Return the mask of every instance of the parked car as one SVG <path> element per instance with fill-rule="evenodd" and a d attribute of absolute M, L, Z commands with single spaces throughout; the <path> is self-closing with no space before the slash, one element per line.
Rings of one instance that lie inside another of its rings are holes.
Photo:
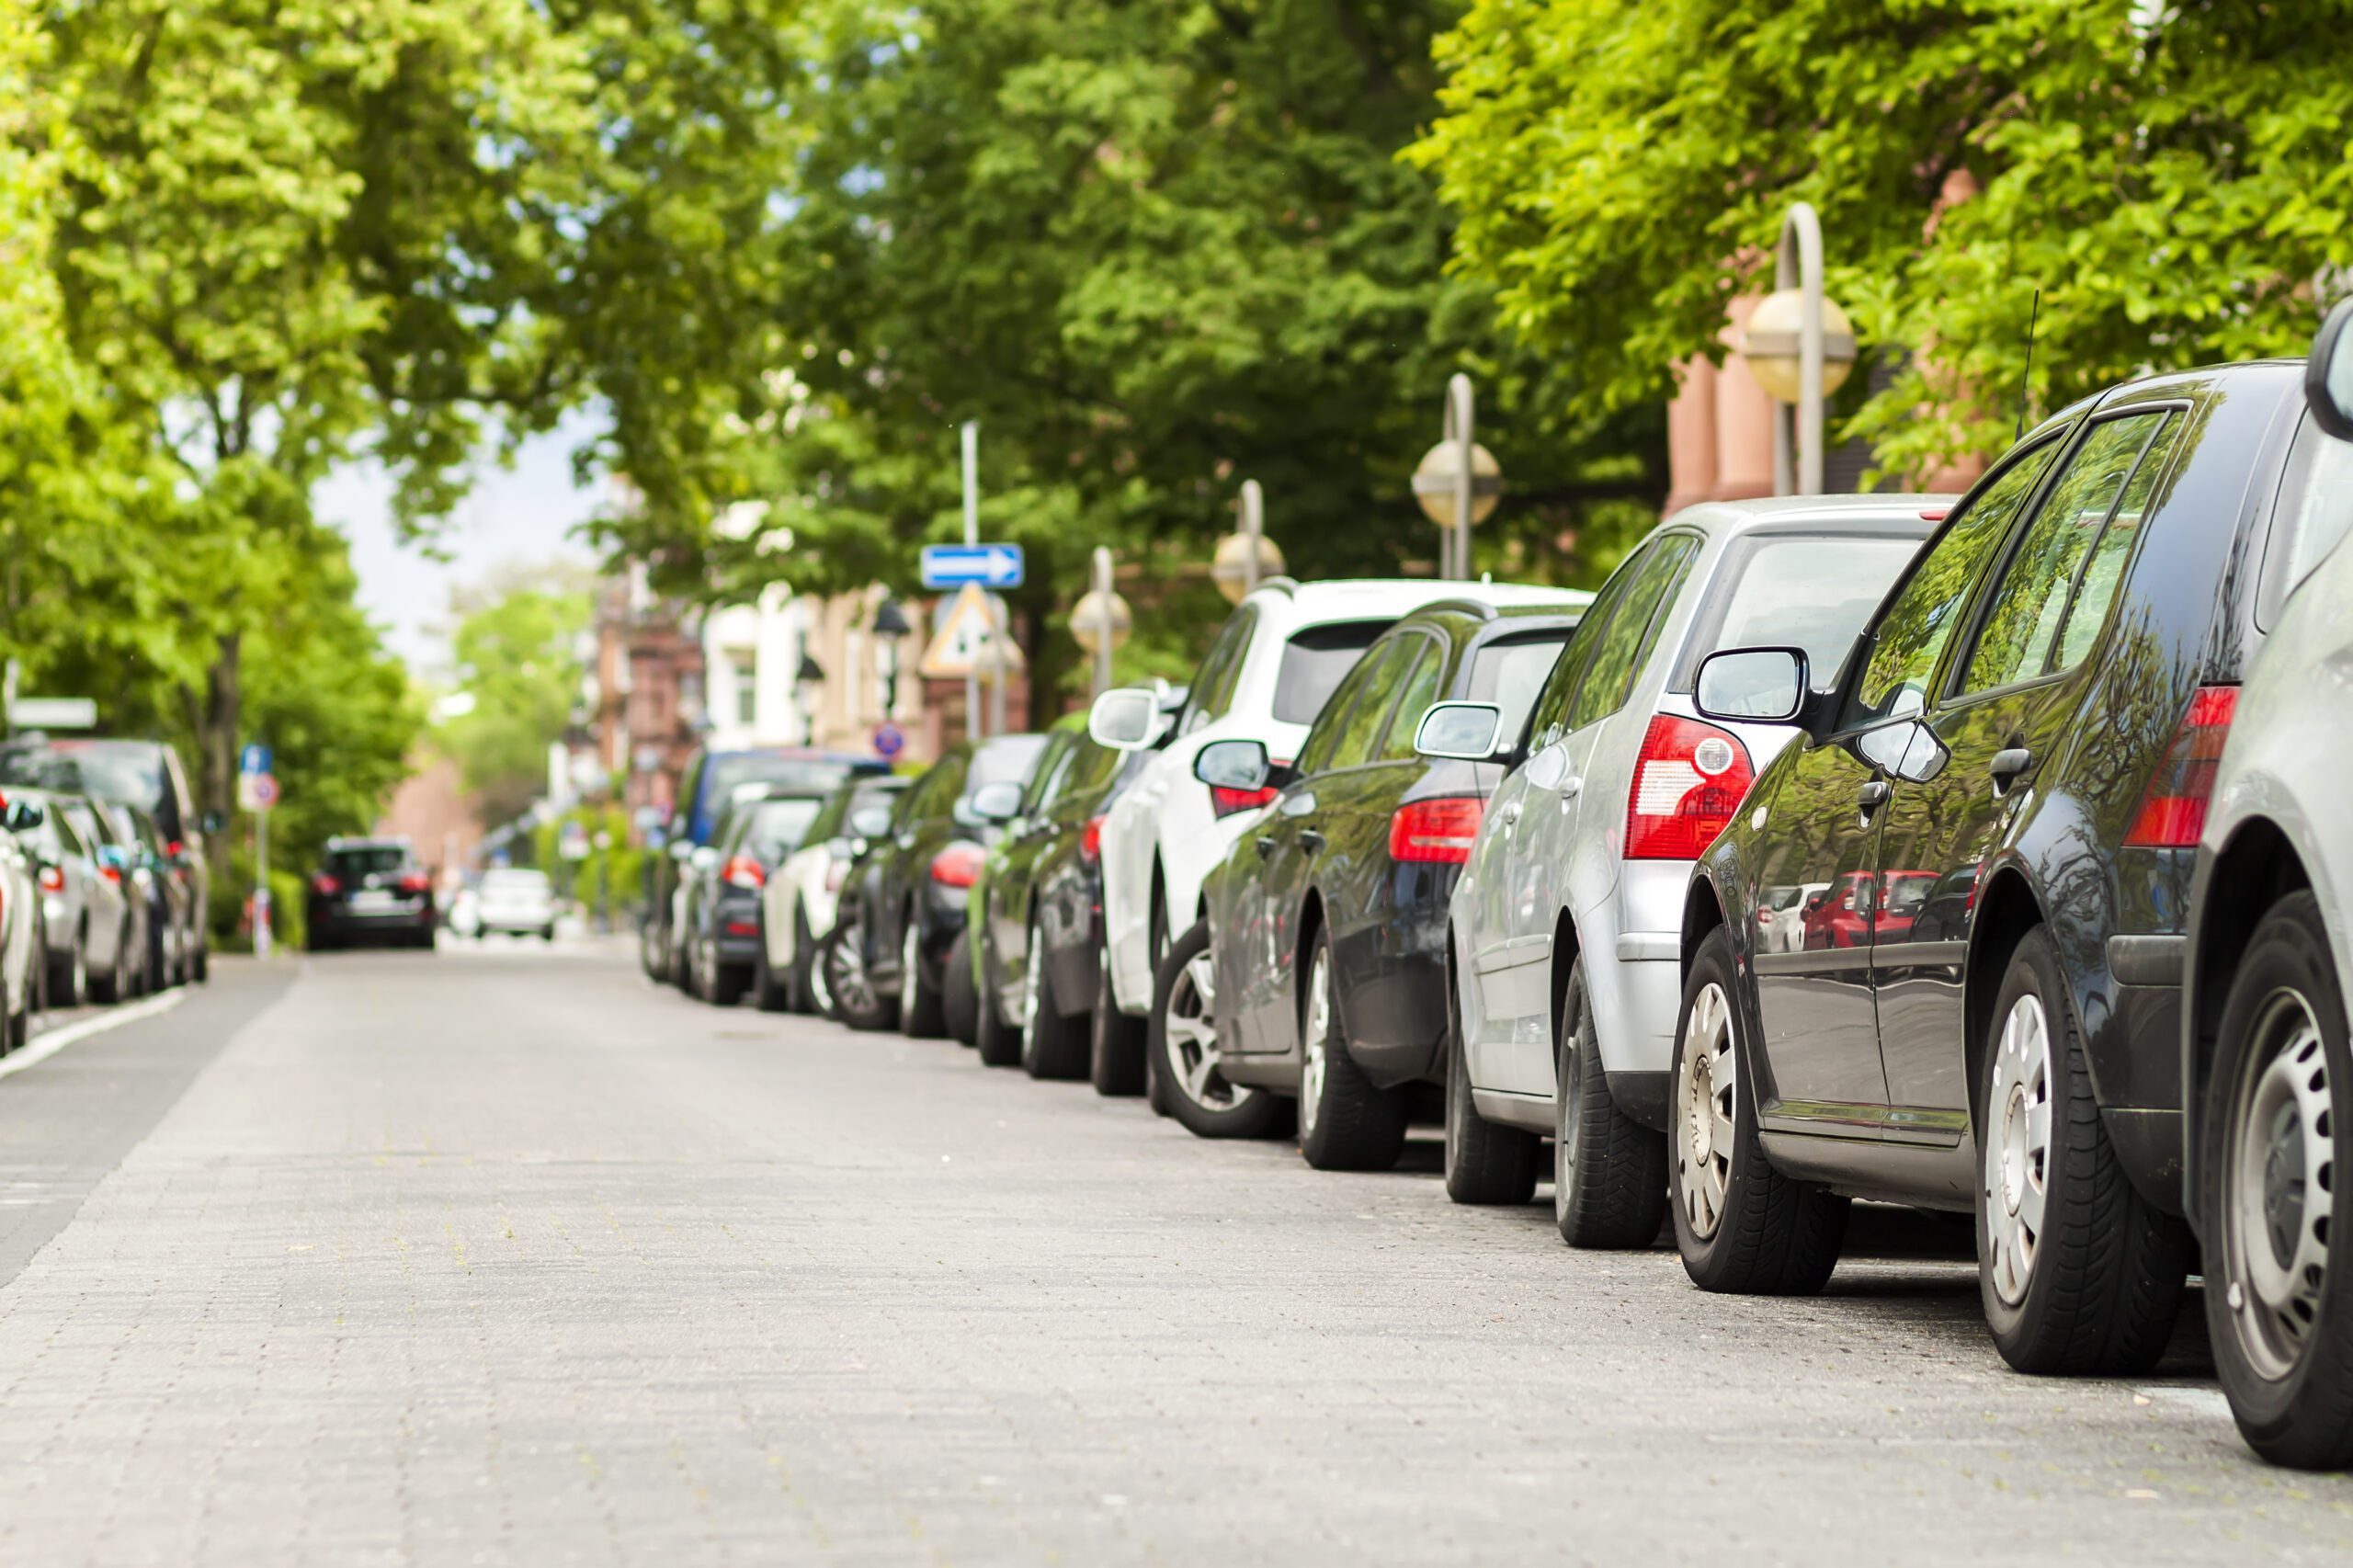
<path fill-rule="evenodd" d="M 140 934 L 119 866 L 108 866 L 114 846 L 100 832 L 94 805 L 85 797 L 22 788 L 9 791 L 13 801 L 40 810 L 40 819 L 19 829 L 17 835 L 29 851 L 37 872 L 47 951 L 46 1002 L 51 1006 L 72 1008 L 92 1002 L 114 1002 L 131 996 L 135 973 L 132 950 Z"/>
<path fill-rule="evenodd" d="M 1018 788 L 1026 782 L 1046 743 L 1042 734 L 1018 733 L 954 744 L 895 801 L 889 835 L 872 839 L 852 870 L 834 945 L 836 968 L 827 978 L 837 1009 L 855 1028 L 884 1028 L 895 1025 L 915 1038 L 938 1038 L 947 1031 L 942 990 L 946 952 L 964 926 L 967 898 L 997 827 L 976 809 L 975 796 L 989 786 Z M 863 973 L 849 983 L 838 965 L 855 962 Z"/>
<path fill-rule="evenodd" d="M 879 757 L 790 747 L 694 752 L 684 768 L 662 853 L 647 856 L 641 933 L 641 963 L 648 976 L 661 982 L 684 983 L 682 874 L 694 851 L 709 844 L 722 814 L 742 790 L 780 786 L 814 793 L 828 790 L 854 774 L 887 774 L 890 766 Z"/>
<path fill-rule="evenodd" d="M 2169 1337 L 2192 1246 L 2181 1220 L 2180 974 L 2193 855 L 2245 655 L 2260 640 L 2270 541 L 2289 536 L 2278 501 L 2302 411 L 2298 364 L 2256 363 L 2140 380 L 2080 403 L 2040 425 L 1974 486 L 1870 622 L 1829 692 L 1812 695 L 1808 655 L 1786 648 L 1726 650 L 1701 667 L 1697 705 L 1704 718 L 1791 718 L 1805 733 L 1768 768 L 1697 871 L 1679 925 L 1687 978 L 1677 1034 L 1669 1178 L 1679 1251 L 1694 1281 L 1717 1290 L 1808 1291 L 1836 1266 L 1849 1195 L 1976 1213 L 1982 1300 L 1996 1346 L 2014 1368 L 2037 1372 L 2135 1372 L 2154 1364 Z M 1756 888 L 1908 868 L 1938 877 L 1973 866 L 1978 875 L 1959 927 L 1874 921 L 1866 944 L 1796 954 L 1759 954 L 1748 937 Z"/>
<path fill-rule="evenodd" d="M 146 971 L 152 988 L 185 983 L 192 975 L 193 955 L 204 913 L 195 908 L 192 886 L 168 852 L 166 843 L 150 814 L 134 804 L 116 801 L 99 802 L 117 836 L 131 851 L 139 885 L 148 903 Z"/>
<path fill-rule="evenodd" d="M 687 928 L 690 960 L 688 990 L 714 1006 L 734 1006 L 766 971 L 761 924 L 762 896 L 767 877 L 801 842 L 825 804 L 826 791 L 775 789 L 758 798 L 738 801 L 725 815 L 711 844 L 697 854 L 709 858 L 691 878 Z"/>
<path fill-rule="evenodd" d="M 1098 1014 L 1095 1027 L 1117 1037 L 1116 1050 L 1124 1053 L 1157 1020 L 1159 980 L 1176 939 L 1201 919 L 1201 884 L 1273 792 L 1211 789 L 1196 779 L 1193 761 L 1202 747 L 1222 739 L 1259 740 L 1273 760 L 1290 764 L 1325 700 L 1371 642 L 1407 612 L 1461 591 L 1461 584 L 1437 579 L 1340 581 L 1303 585 L 1278 577 L 1263 583 L 1236 607 L 1205 653 L 1173 726 L 1165 722 L 1154 695 L 1130 687 L 1103 693 L 1090 713 L 1090 732 L 1105 745 L 1155 755 L 1114 804 L 1102 831 L 1105 951 L 1116 1011 Z M 1187 1084 L 1171 1085 L 1152 1073 L 1154 1108 L 1168 1110 L 1171 1094 L 1186 1094 L 1205 1112 L 1247 1118 L 1266 1115 L 1247 1108 L 1264 1091 L 1227 1082 L 1211 1062 Z M 1483 590 L 1497 603 L 1559 603 L 1558 590 L 1498 586 Z M 1215 1055 L 1214 1029 L 1205 1029 L 1191 1049 Z M 1188 1006 L 1199 1006 L 1198 988 L 1187 992 Z"/>
<path fill-rule="evenodd" d="M 1474 596 L 1450 599 L 1413 611 L 1376 641 L 1324 706 L 1291 767 L 1273 766 L 1262 742 L 1231 738 L 1200 750 L 1196 776 L 1218 787 L 1279 791 L 1205 883 L 1206 932 L 1187 933 L 1175 950 L 1180 960 L 1205 938 L 1211 954 L 1220 1069 L 1229 1082 L 1268 1089 L 1296 1104 L 1300 1150 L 1318 1168 L 1385 1168 L 1396 1162 L 1419 1088 L 1443 1082 L 1449 1020 L 1445 970 L 1449 902 L 1501 768 L 1489 760 L 1424 756 L 1415 749 L 1424 717 L 1443 701 L 1484 703 L 1480 718 L 1518 730 L 1593 595 L 1563 590 L 1552 605 L 1520 603 L 1503 610 Z M 1205 1113 L 1190 1094 L 1170 1096 L 1177 1119 L 1211 1136 L 1256 1130 Z M 1165 1078 L 1180 1080 L 1202 1067 L 1197 1039 L 1154 1064 Z"/>
<path fill-rule="evenodd" d="M 544 871 L 529 868 L 498 867 L 484 871 L 477 886 L 475 922 L 477 939 L 495 931 L 519 937 L 537 937 L 545 942 L 553 942 L 559 915 L 550 879 Z"/>
<path fill-rule="evenodd" d="M 814 960 L 818 945 L 834 928 L 840 892 L 856 858 L 871 840 L 888 834 L 893 800 L 915 781 L 905 776 L 859 774 L 835 787 L 800 844 L 767 879 L 761 894 L 765 968 L 754 985 L 758 1005 L 771 1010 L 831 1011 L 821 969 Z"/>
<path fill-rule="evenodd" d="M 2253 599 L 2263 646 L 2235 699 L 2218 765 L 2208 744 L 2167 765 L 2215 773 L 2189 896 L 2182 1018 L 2184 1147 L 2189 1216 L 2200 1239 L 2208 1336 L 2220 1381 L 2244 1438 L 2268 1460 L 2304 1468 L 2345 1468 L 2353 1458 L 2353 1271 L 2335 1267 L 2335 1180 L 2353 1165 L 2353 1054 L 2348 1054 L 2347 981 L 2353 972 L 2353 822 L 2345 810 L 2345 781 L 2353 769 L 2353 707 L 2342 674 L 2353 662 L 2353 551 L 2342 548 L 2353 513 L 2353 310 L 2340 304 L 2318 335 L 2307 376 L 2308 416 L 2292 439 Z"/>
<path fill-rule="evenodd" d="M 14 1051 L 29 1042 L 32 1015 L 47 1008 L 49 958 L 37 864 L 28 841 L 41 827 L 47 808 L 39 799 L 14 790 L 0 807 L 0 1051 Z"/>
<path fill-rule="evenodd" d="M 1460 1203 L 1524 1203 L 1532 1194 L 1546 1135 L 1552 1140 L 1555 1221 L 1565 1242 L 1581 1246 L 1648 1246 L 1664 1224 L 1667 1063 L 1677 1000 L 1679 916 L 1691 863 L 1794 730 L 1783 722 L 1703 722 L 1690 696 L 1699 659 L 1721 645 L 1761 642 L 1808 648 L 1830 669 L 1927 536 L 1948 497 L 1874 495 L 1768 499 L 1691 506 L 1660 526 L 1612 574 L 1520 725 L 1478 725 L 1478 709 L 1455 710 L 1469 728 L 1445 754 L 1495 757 L 1510 770 L 1495 791 L 1450 903 L 1449 953 L 1459 1041 L 1448 1076 L 1446 1171 L 1449 1194 Z M 1831 876 L 1789 877 L 1779 886 L 1835 882 Z"/>
<path fill-rule="evenodd" d="M 311 951 L 323 951 L 369 944 L 430 949 L 434 945 L 438 918 L 431 878 L 405 837 L 330 837 L 320 865 L 310 880 L 305 901 L 306 940 Z"/>
<path fill-rule="evenodd" d="M 1110 799 L 1142 768 L 1144 753 L 1120 753 L 1090 737 L 1084 714 L 1058 721 L 1023 793 L 1008 798 L 1001 790 L 976 800 L 983 814 L 995 815 L 1003 806 L 1003 831 L 974 889 L 975 913 L 967 928 L 976 1046 L 985 1064 L 1024 1066 L 1033 1077 L 1091 1077 L 1099 1093 L 1138 1095 L 1144 1089 L 1142 1051 L 1096 1056 L 1090 1017 L 1103 1000 L 1100 964 L 1100 833 Z"/>
<path fill-rule="evenodd" d="M 198 835 L 216 832 L 225 824 L 218 812 L 199 814 L 176 749 L 165 743 L 124 738 L 52 737 L 32 733 L 0 744 L 0 785 L 28 785 L 68 795 L 87 794 L 100 800 L 124 801 L 149 812 L 163 840 L 165 855 L 198 915 L 190 978 L 202 983 L 209 974 L 209 865 Z"/>

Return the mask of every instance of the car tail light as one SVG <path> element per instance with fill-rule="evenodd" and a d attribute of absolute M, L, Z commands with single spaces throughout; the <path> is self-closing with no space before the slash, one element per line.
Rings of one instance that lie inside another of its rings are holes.
<path fill-rule="evenodd" d="M 119 884 L 122 880 L 122 871 L 119 867 L 113 865 L 100 865 L 99 870 L 102 877 L 111 883 Z"/>
<path fill-rule="evenodd" d="M 1403 805 L 1392 814 L 1389 835 L 1389 853 L 1393 862 L 1465 863 L 1483 819 L 1484 801 L 1476 796 L 1429 800 Z"/>
<path fill-rule="evenodd" d="M 1279 792 L 1272 785 L 1251 790 L 1220 786 L 1209 786 L 1213 815 L 1219 819 L 1260 808 L 1271 802 Z M 1288 761 L 1276 761 L 1272 767 L 1289 767 Z"/>
<path fill-rule="evenodd" d="M 182 840 L 174 839 L 168 842 L 166 848 L 167 855 L 175 859 L 180 857 L 185 853 L 185 846 Z"/>
<path fill-rule="evenodd" d="M 1716 726 L 1675 715 L 1659 713 L 1651 720 L 1638 757 L 1627 810 L 1624 858 L 1688 860 L 1699 858 L 1734 814 L 1755 778 L 1750 758 L 1737 737 Z"/>
<path fill-rule="evenodd" d="M 324 896 L 333 896 L 341 891 L 340 883 L 334 876 L 324 874 L 314 876 L 312 885 L 314 892 Z"/>
<path fill-rule="evenodd" d="M 65 884 L 62 868 L 52 865 L 41 867 L 39 876 L 40 886 L 47 892 L 63 892 Z"/>
<path fill-rule="evenodd" d="M 977 844 L 959 843 L 950 845 L 938 853 L 930 862 L 930 875 L 933 881 L 948 887 L 969 888 L 977 881 L 985 855 Z"/>
<path fill-rule="evenodd" d="M 1079 849 L 1082 860 L 1089 865 L 1100 861 L 1102 831 L 1106 817 L 1097 816 L 1087 820 L 1083 828 Z"/>
<path fill-rule="evenodd" d="M 2235 710 L 2238 687 L 2215 685 L 2200 687 L 2150 782 L 2138 812 L 2123 842 L 2129 846 L 2194 848 L 2201 836 L 2216 778 L 2219 762 Z"/>
<path fill-rule="evenodd" d="M 731 858 L 722 868 L 722 880 L 729 885 L 741 889 L 756 890 L 764 886 L 765 869 L 759 861 L 752 856 L 739 854 Z"/>
<path fill-rule="evenodd" d="M 420 894 L 427 892 L 430 888 L 430 881 L 427 874 L 420 872 L 402 876 L 397 884 L 398 891 L 406 894 Z"/>

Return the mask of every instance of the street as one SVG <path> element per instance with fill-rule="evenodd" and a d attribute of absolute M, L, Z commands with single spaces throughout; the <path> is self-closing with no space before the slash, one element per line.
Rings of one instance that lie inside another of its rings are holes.
<path fill-rule="evenodd" d="M 802 1019 L 694 1006 L 643 982 L 619 948 L 587 941 L 221 965 L 209 988 L 0 1080 L 6 1215 L 0 1244 L 0 1562 L 1098 1562 L 1632 1560 L 1638 1552 L 1796 1561 L 1871 1540 L 1912 1561 L 2211 1561 L 2235 1548 L 2283 1562 L 2342 1560 L 2353 1482 L 2268 1470 L 2239 1444 L 2192 1327 L 2151 1381 L 2029 1381 L 2006 1371 L 1987 1345 L 1963 1233 L 1923 1256 L 1910 1218 L 1879 1210 L 1820 1300 L 1745 1300 L 1695 1292 L 1668 1245 L 1632 1256 L 1564 1250 L 1548 1208 L 1472 1212 L 1448 1204 L 1428 1142 L 1397 1174 L 1318 1176 L 1288 1145 L 1203 1143 L 1131 1102 L 979 1067 L 971 1051 Z"/>

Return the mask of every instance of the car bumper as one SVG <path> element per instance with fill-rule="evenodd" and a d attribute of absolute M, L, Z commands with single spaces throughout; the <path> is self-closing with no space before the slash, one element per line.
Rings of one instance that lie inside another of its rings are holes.
<path fill-rule="evenodd" d="M 2184 938 L 2171 936 L 2110 937 L 2106 946 L 2115 1000 L 2106 1018 L 2087 1032 L 2085 1051 L 2106 1131 L 2127 1178 L 2143 1198 L 2170 1213 L 2182 1214 L 2185 1202 L 2180 1055 L 2182 991 L 2179 981 L 2185 952 Z"/>

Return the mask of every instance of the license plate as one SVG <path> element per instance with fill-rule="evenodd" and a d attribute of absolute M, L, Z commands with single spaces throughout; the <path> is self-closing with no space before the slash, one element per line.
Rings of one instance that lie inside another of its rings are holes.
<path fill-rule="evenodd" d="M 396 902 L 393 894 L 379 890 L 369 890 L 356 892 L 352 900 L 352 907 L 357 910 L 382 910 L 393 907 Z"/>

